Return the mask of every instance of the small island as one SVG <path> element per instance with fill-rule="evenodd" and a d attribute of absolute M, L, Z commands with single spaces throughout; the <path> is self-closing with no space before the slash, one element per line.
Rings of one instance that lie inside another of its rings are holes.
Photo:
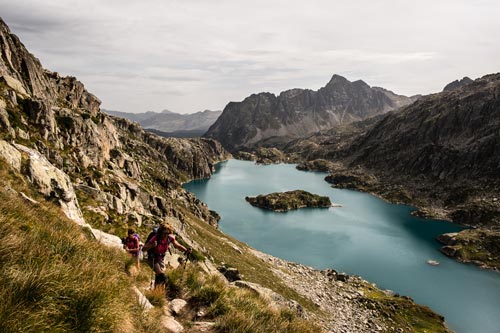
<path fill-rule="evenodd" d="M 245 200 L 254 206 L 271 210 L 278 212 L 282 212 L 302 208 L 327 208 L 332 206 L 330 199 L 326 196 L 316 195 L 303 190 L 296 190 L 292 191 L 271 193 L 266 195 L 259 195 L 256 197 L 245 197 Z"/>

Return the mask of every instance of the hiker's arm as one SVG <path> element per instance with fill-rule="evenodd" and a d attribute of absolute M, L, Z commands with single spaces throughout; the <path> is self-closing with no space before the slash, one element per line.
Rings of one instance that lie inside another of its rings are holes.
<path fill-rule="evenodd" d="M 155 247 L 155 242 L 154 242 L 151 240 L 145 244 L 142 249 L 144 250 L 142 251 L 147 251 Z"/>
<path fill-rule="evenodd" d="M 186 252 L 188 249 L 179 243 L 175 239 L 175 237 L 172 242 L 173 245 L 178 249 L 184 252 Z"/>
<path fill-rule="evenodd" d="M 126 250 L 130 253 L 136 253 L 138 252 L 140 247 L 140 243 L 138 239 L 136 238 L 135 237 L 134 244 L 134 248 L 128 249 Z"/>

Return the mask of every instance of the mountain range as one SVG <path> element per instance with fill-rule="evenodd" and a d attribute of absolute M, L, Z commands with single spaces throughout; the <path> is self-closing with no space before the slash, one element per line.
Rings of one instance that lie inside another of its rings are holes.
<path fill-rule="evenodd" d="M 163 138 L 144 130 L 138 123 L 101 112 L 99 99 L 91 93 L 75 77 L 65 77 L 45 69 L 0 18 L 0 203 L 1 243 L 0 294 L 3 303 L 0 312 L 0 331 L 67 332 L 83 331 L 110 332 L 210 331 L 215 332 L 250 331 L 269 332 L 312 333 L 322 330 L 367 332 L 380 331 L 421 331 L 421 325 L 436 332 L 449 332 L 442 317 L 408 298 L 382 291 L 359 277 L 338 273 L 332 269 L 319 271 L 260 253 L 217 230 L 219 215 L 181 186 L 185 181 L 210 177 L 216 163 L 231 157 L 221 144 L 210 138 Z M 132 269 L 119 238 L 132 227 L 144 236 L 156 225 L 166 221 L 174 226 L 178 241 L 192 248 L 192 261 L 182 269 L 171 269 L 167 289 L 150 289 L 151 269 L 142 266 Z M 224 272 L 237 270 L 239 281 L 232 283 Z M 173 304 L 184 303 L 185 310 L 180 317 Z"/>
<path fill-rule="evenodd" d="M 157 134 L 164 136 L 179 137 L 197 137 L 202 136 L 217 119 L 223 111 L 213 111 L 207 110 L 189 114 L 180 114 L 166 110 L 159 112 L 130 113 L 126 112 L 114 111 L 103 109 L 102 111 L 110 115 L 127 119 L 137 122 L 145 129 L 151 130 Z"/>
<path fill-rule="evenodd" d="M 270 93 L 253 94 L 240 102 L 231 102 L 224 109 L 221 115 L 214 124 L 210 127 L 205 136 L 218 140 L 229 151 L 247 150 L 262 145 L 271 145 L 288 142 L 296 138 L 307 136 L 316 132 L 376 116 L 409 104 L 416 100 L 418 96 L 408 97 L 400 95 L 379 87 L 371 87 L 362 80 L 351 82 L 340 75 L 334 75 L 326 86 L 316 91 L 305 89 L 293 89 L 282 92 L 277 96 Z"/>

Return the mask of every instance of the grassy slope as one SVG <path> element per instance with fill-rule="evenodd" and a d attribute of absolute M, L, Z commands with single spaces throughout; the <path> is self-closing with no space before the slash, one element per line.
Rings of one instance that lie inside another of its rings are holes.
<path fill-rule="evenodd" d="M 125 331 L 154 332 L 151 318 L 136 315 L 140 313 L 130 289 L 135 281 L 125 273 L 124 267 L 127 257 L 118 251 L 104 247 L 88 237 L 88 233 L 66 218 L 57 206 L 31 191 L 29 186 L 23 178 L 11 172 L 6 164 L 0 159 L 0 299 L 0 332 L 121 332 Z M 23 192 L 41 203 L 33 205 L 8 187 Z"/>
<path fill-rule="evenodd" d="M 147 317 L 137 305 L 131 289 L 134 284 L 146 285 L 152 271 L 143 264 L 141 271 L 133 277 L 126 274 L 124 267 L 131 263 L 123 252 L 104 247 L 89 237 L 89 233 L 67 219 L 56 204 L 47 201 L 32 189 L 24 178 L 15 173 L 0 158 L 0 296 L 3 301 L 0 305 L 0 332 L 124 332 L 129 331 L 154 333 L 161 330 L 158 321 L 162 309 L 156 309 Z M 171 286 L 176 286 L 175 277 L 177 275 L 180 290 L 187 290 L 187 295 L 179 295 L 187 298 L 193 307 L 198 306 L 209 307 L 211 317 L 216 323 L 215 329 L 219 332 L 318 332 L 319 328 L 298 318 L 291 311 L 270 309 L 265 302 L 250 291 L 231 288 L 215 277 L 208 278 L 193 267 L 185 272 L 170 273 Z M 241 258 L 234 258 L 248 266 L 260 265 L 253 256 L 245 261 Z M 199 221 L 199 225 L 207 228 L 207 238 L 220 232 Z M 16 192 L 23 192 L 40 203 L 33 205 Z M 185 322 L 189 328 L 189 320 Z"/>

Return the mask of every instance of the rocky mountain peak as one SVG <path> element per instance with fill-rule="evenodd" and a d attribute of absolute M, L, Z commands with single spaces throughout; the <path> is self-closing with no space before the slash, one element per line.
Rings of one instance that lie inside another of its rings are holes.
<path fill-rule="evenodd" d="M 56 72 L 52 72 L 44 69 L 38 59 L 30 53 L 26 49 L 17 36 L 13 35 L 4 21 L 0 19 L 0 52 L 3 60 L 0 64 L 0 74 L 2 77 L 2 81 L 19 92 L 23 92 L 35 99 L 42 100 L 50 106 L 56 106 L 86 109 L 92 116 L 96 116 L 101 102 L 98 98 L 86 91 L 82 83 L 77 80 L 73 77 L 62 77 Z"/>
<path fill-rule="evenodd" d="M 335 84 L 345 84 L 349 82 L 346 78 L 340 75 L 336 74 L 335 73 L 327 84 L 326 86 L 332 85 Z"/>
<path fill-rule="evenodd" d="M 444 87 L 443 91 L 448 91 L 458 89 L 467 85 L 475 81 L 473 81 L 473 80 L 466 76 L 467 77 L 464 77 L 460 80 L 456 80 L 448 84 Z"/>
<path fill-rule="evenodd" d="M 292 89 L 282 92 L 277 96 L 267 93 L 254 94 L 242 101 L 229 103 L 215 123 L 211 126 L 205 135 L 219 140 L 230 151 L 242 150 L 268 144 L 271 139 L 273 145 L 285 144 L 291 140 L 309 135 L 313 133 L 381 114 L 413 102 L 413 99 L 390 92 L 372 88 L 362 80 L 351 82 L 336 73 L 325 86 L 317 91 L 305 89 Z"/>

